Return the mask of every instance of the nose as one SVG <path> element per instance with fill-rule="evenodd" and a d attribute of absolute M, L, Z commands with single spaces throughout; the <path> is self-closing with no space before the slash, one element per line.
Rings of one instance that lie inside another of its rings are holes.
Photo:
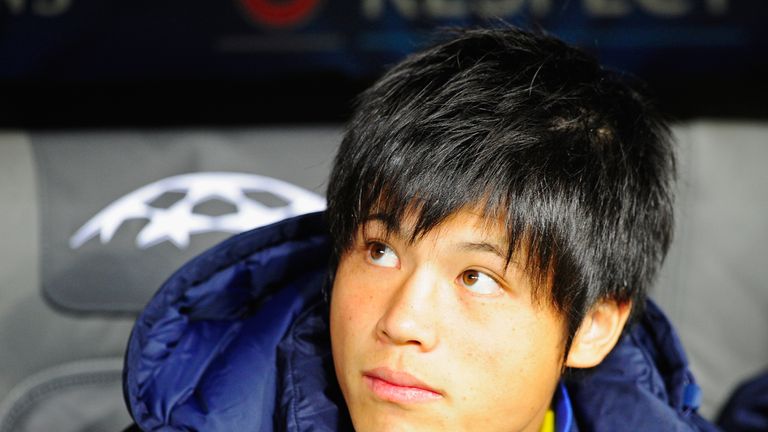
<path fill-rule="evenodd" d="M 411 345 L 425 352 L 432 350 L 437 345 L 438 339 L 437 323 L 436 319 L 439 315 L 438 303 L 439 293 L 439 279 L 429 270 L 412 272 L 397 288 L 393 290 L 386 307 L 377 324 L 376 330 L 379 340 L 385 343 L 397 345 Z"/>

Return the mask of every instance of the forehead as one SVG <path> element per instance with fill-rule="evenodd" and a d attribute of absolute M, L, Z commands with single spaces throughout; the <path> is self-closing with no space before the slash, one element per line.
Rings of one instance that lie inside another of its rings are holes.
<path fill-rule="evenodd" d="M 389 236 L 396 236 L 409 242 L 416 242 L 428 237 L 433 239 L 466 238 L 482 239 L 495 245 L 506 254 L 508 254 L 509 244 L 508 231 L 502 217 L 485 215 L 481 208 L 464 209 L 464 208 L 447 215 L 438 221 L 425 226 L 422 213 L 411 210 L 404 212 L 400 218 L 394 215 L 383 212 L 376 212 L 369 215 L 362 221 L 360 228 L 363 233 L 370 230 L 383 231 Z"/>

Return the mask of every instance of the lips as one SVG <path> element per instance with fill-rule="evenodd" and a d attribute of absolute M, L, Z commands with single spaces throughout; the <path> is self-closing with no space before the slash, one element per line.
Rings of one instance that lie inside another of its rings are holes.
<path fill-rule="evenodd" d="M 433 401 L 443 398 L 441 392 L 435 389 L 411 375 L 405 372 L 394 371 L 387 368 L 376 368 L 363 373 L 363 379 L 371 391 L 379 398 L 386 401 L 401 403 L 420 403 Z"/>

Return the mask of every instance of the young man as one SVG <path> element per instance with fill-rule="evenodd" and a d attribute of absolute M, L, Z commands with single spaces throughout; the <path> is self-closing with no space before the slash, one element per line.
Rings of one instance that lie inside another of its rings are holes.
<path fill-rule="evenodd" d="M 441 44 L 406 58 L 362 95 L 338 153 L 329 184 L 327 214 L 305 216 L 235 237 L 187 265 L 166 283 L 136 324 L 126 358 L 126 398 L 133 417 L 144 430 L 266 431 L 273 430 L 448 431 L 699 430 L 711 427 L 695 413 L 697 392 L 678 341 L 664 317 L 645 297 L 671 240 L 674 160 L 666 126 L 635 82 L 600 67 L 591 57 L 549 36 L 508 28 L 460 31 Z M 320 295 L 323 286 L 330 287 L 330 308 Z M 329 257 L 332 278 L 326 277 Z"/>

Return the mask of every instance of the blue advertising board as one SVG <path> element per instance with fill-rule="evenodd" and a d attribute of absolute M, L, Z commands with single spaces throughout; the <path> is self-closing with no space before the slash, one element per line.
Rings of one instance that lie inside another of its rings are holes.
<path fill-rule="evenodd" d="M 747 99 L 755 97 L 768 70 L 768 2 L 740 0 L 303 0 L 144 1 L 121 2 L 106 0 L 0 0 L 0 90 L 19 99 L 31 92 L 44 99 L 47 92 L 65 98 L 81 94 L 103 105 L 101 89 L 133 103 L 132 94 L 143 88 L 171 91 L 166 97 L 184 100 L 188 91 L 198 89 L 203 99 L 221 94 L 221 102 L 235 100 L 243 87 L 264 96 L 261 102 L 250 100 L 237 102 L 274 120 L 291 120 L 270 114 L 266 107 L 280 108 L 282 96 L 290 101 L 286 116 L 305 111 L 307 119 L 324 119 L 322 113 L 344 111 L 348 98 L 376 77 L 386 67 L 429 41 L 436 28 L 494 23 L 501 20 L 526 27 L 540 27 L 599 56 L 603 63 L 638 74 L 663 92 L 678 91 L 673 107 L 682 98 L 703 98 L 702 91 L 736 104 L 721 86 L 737 86 Z M 745 104 L 760 109 L 754 100 Z"/>

